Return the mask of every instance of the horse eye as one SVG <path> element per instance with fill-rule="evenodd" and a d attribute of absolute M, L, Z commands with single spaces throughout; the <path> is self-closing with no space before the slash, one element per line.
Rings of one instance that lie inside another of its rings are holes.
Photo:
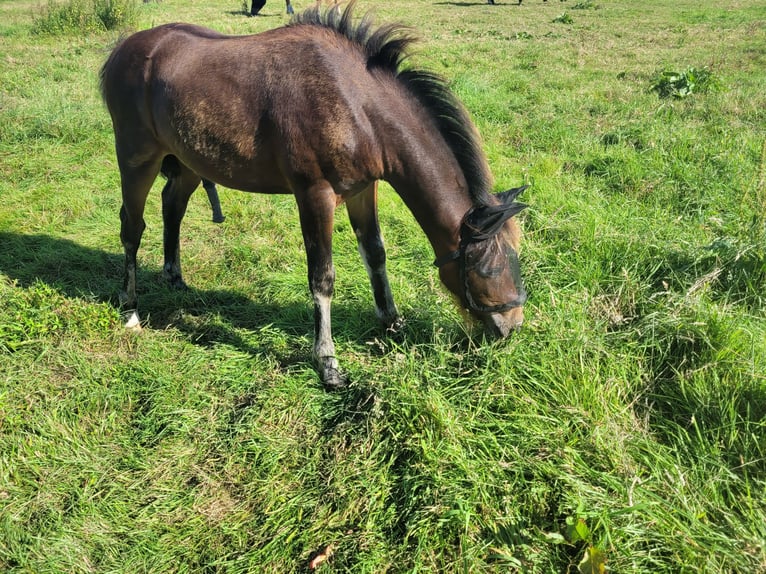
<path fill-rule="evenodd" d="M 498 246 L 496 242 L 490 239 L 473 245 L 466 252 L 466 270 L 473 272 L 484 278 L 493 278 L 502 275 L 508 266 L 508 258 L 502 249 Z"/>
<path fill-rule="evenodd" d="M 475 269 L 479 275 L 484 278 L 492 278 L 501 276 L 505 270 L 505 267 L 491 266 L 493 267 L 488 266 L 484 267 L 480 266 Z"/>

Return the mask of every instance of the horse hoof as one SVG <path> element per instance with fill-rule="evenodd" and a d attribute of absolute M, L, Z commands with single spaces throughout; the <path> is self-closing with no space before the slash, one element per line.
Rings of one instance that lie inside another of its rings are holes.
<path fill-rule="evenodd" d="M 390 336 L 400 334 L 405 326 L 405 321 L 401 316 L 396 316 L 393 320 L 387 323 L 386 328 L 386 334 Z"/>
<path fill-rule="evenodd" d="M 287 14 L 291 15 L 294 14 L 294 10 L 292 6 L 288 6 L 287 9 Z"/>
<path fill-rule="evenodd" d="M 176 276 L 176 277 L 167 277 L 169 287 L 174 290 L 184 291 L 188 290 L 188 286 L 181 277 Z"/>
<path fill-rule="evenodd" d="M 325 388 L 330 391 L 343 389 L 347 387 L 349 383 L 348 377 L 342 373 L 337 369 L 333 367 L 326 367 L 322 373 L 322 382 Z"/>
<path fill-rule="evenodd" d="M 225 216 L 221 215 L 219 216 L 213 216 L 213 220 L 212 218 L 213 223 L 217 223 L 219 224 L 224 222 L 226 218 Z"/>
<path fill-rule="evenodd" d="M 187 290 L 188 288 L 187 284 L 184 281 L 181 274 L 177 272 L 172 271 L 169 265 L 163 269 L 163 276 L 167 282 L 170 288 L 176 290 Z"/>

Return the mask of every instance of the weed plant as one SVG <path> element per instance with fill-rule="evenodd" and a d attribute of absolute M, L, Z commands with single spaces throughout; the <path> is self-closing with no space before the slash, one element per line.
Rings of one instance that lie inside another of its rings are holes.
<path fill-rule="evenodd" d="M 709 69 L 700 69 L 691 67 L 682 72 L 666 71 L 659 72 L 653 81 L 651 86 L 651 90 L 656 92 L 661 98 L 684 98 L 696 93 L 704 93 L 720 86 L 714 75 Z"/>
<path fill-rule="evenodd" d="M 344 392 L 326 393 L 310 363 L 312 310 L 294 198 L 220 191 L 227 222 L 214 226 L 203 192 L 193 197 L 181 233 L 188 292 L 170 291 L 162 281 L 160 181 L 150 194 L 138 273 L 139 296 L 146 321 L 141 333 L 127 333 L 115 304 L 122 273 L 119 182 L 110 123 L 98 93 L 98 70 L 124 25 L 96 23 L 94 3 L 63 4 L 77 16 L 52 16 L 52 32 L 43 34 L 32 2 L 6 0 L 0 11 L 0 572 L 142 572 L 299 573 L 324 558 L 316 572 L 464 572 L 766 573 L 766 228 L 766 68 L 764 3 L 658 0 L 651 4 L 614 0 L 581 10 L 566 27 L 554 22 L 560 3 L 414 3 L 410 0 L 359 0 L 358 9 L 374 8 L 379 21 L 404 20 L 423 37 L 411 63 L 441 73 L 468 107 L 483 137 L 498 190 L 528 182 L 521 263 L 529 294 L 525 326 L 507 342 L 490 342 L 466 323 L 440 288 L 427 240 L 391 188 L 382 184 L 380 210 L 395 297 L 407 323 L 401 338 L 391 339 L 377 327 L 369 287 L 343 207 L 335 223 L 336 292 L 333 313 L 337 352 L 353 383 Z M 135 6 L 136 29 L 182 19 L 237 35 L 267 30 L 287 22 L 283 3 L 269 1 L 259 18 L 244 17 L 238 0 L 223 3 L 168 0 Z M 718 80 L 719 89 L 660 99 L 650 89 L 658 70 L 686 70 L 691 62 Z"/>

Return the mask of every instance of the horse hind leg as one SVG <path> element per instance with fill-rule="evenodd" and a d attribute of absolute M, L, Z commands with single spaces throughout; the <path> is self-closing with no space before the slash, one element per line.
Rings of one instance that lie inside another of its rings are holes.
<path fill-rule="evenodd" d="M 365 265 L 372 289 L 377 315 L 380 320 L 388 330 L 396 331 L 403 325 L 394 301 L 388 278 L 386 266 L 386 254 L 380 230 L 377 209 L 377 181 L 360 193 L 350 199 L 346 203 L 351 224 L 357 239 L 358 249 Z"/>
<path fill-rule="evenodd" d="M 198 175 L 182 164 L 173 156 L 166 156 L 162 163 L 162 172 L 168 179 L 162 191 L 163 234 L 164 256 L 163 274 L 171 286 L 177 288 L 186 288 L 182 275 L 180 257 L 180 227 L 187 208 L 189 199 L 202 180 Z"/>
<path fill-rule="evenodd" d="M 123 246 L 125 257 L 125 262 L 123 288 L 119 295 L 120 305 L 129 317 L 126 324 L 127 328 L 139 328 L 140 322 L 137 311 L 136 279 L 137 261 L 137 254 L 145 227 L 143 216 L 147 195 L 159 171 L 160 165 L 159 159 L 151 159 L 136 164 L 125 160 L 120 154 L 118 145 L 118 162 L 120 166 L 120 171 L 122 194 L 122 205 L 120 211 L 121 228 L 120 237 Z"/>

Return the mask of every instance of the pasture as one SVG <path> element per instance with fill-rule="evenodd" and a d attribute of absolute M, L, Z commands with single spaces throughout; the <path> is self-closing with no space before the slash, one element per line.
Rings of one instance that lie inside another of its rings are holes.
<path fill-rule="evenodd" d="M 251 195 L 219 187 L 226 222 L 214 225 L 203 189 L 192 196 L 180 239 L 189 291 L 171 291 L 162 280 L 161 179 L 150 194 L 137 283 L 144 324 L 141 332 L 126 332 L 116 305 L 124 262 L 118 235 L 120 199 L 112 127 L 98 90 L 98 71 L 121 31 L 96 29 L 43 32 L 36 23 L 52 5 L 30 0 L 0 2 L 0 572 L 16 573 L 455 572 L 766 573 L 766 5 L 748 0 L 589 0 L 505 2 L 358 0 L 357 15 L 373 7 L 378 22 L 404 21 L 421 36 L 409 63 L 441 74 L 468 108 L 484 140 L 497 191 L 525 184 L 521 268 L 529 296 L 524 327 L 507 341 L 489 342 L 460 313 L 439 283 L 432 252 L 416 221 L 390 187 L 381 184 L 381 219 L 394 298 L 407 324 L 399 336 L 388 338 L 376 322 L 369 285 L 343 206 L 335 219 L 333 330 L 337 352 L 352 384 L 340 392 L 326 392 L 311 361 L 313 314 L 297 210 L 292 196 Z M 236 35 L 267 30 L 288 22 L 283 2 L 270 0 L 256 19 L 236 0 L 134 3 L 136 29 L 182 19 Z"/>

